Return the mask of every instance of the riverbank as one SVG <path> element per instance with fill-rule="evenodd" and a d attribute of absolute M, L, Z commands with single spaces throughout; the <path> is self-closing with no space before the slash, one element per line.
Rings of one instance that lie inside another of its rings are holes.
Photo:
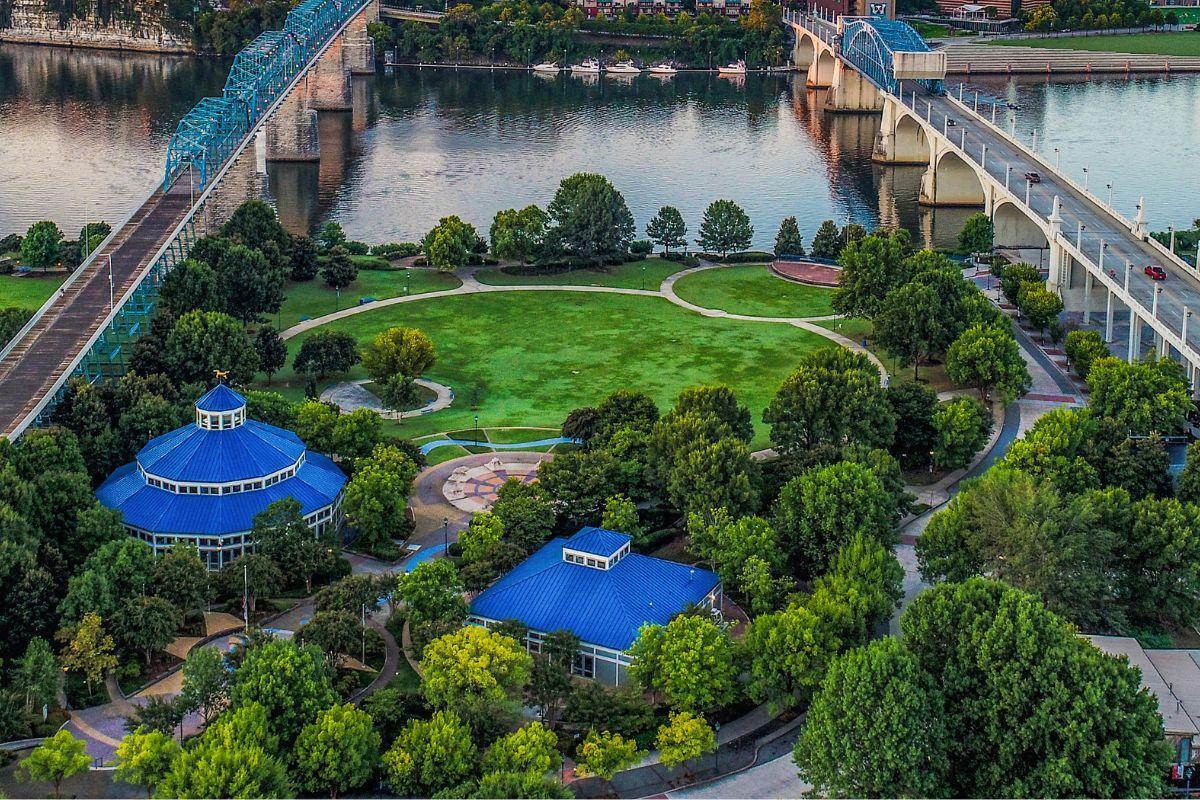
<path fill-rule="evenodd" d="M 161 5 L 133 0 L 126 15 L 129 19 L 110 18 L 101 20 L 98 9 L 89 5 L 83 17 L 71 16 L 63 24 L 58 13 L 42 0 L 10 0 L 8 25 L 0 30 L 0 42 L 145 53 L 174 54 L 190 54 L 193 50 L 190 39 L 182 30 L 180 24 L 166 17 Z"/>

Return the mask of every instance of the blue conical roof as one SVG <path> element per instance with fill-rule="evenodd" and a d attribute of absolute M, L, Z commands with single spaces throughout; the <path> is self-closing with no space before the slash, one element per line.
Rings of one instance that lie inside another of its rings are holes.
<path fill-rule="evenodd" d="M 209 412 L 229 412 L 243 407 L 247 404 L 245 398 L 224 384 L 219 384 L 197 400 L 195 405 L 198 410 Z"/>

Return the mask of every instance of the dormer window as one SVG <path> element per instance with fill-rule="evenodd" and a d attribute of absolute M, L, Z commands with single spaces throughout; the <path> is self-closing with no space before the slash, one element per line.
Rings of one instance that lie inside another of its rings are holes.
<path fill-rule="evenodd" d="M 625 556 L 630 552 L 630 542 L 626 539 L 613 551 L 607 555 L 599 553 L 578 550 L 564 545 L 563 552 L 563 558 L 565 562 L 599 570 L 607 571 L 613 567 Z"/>

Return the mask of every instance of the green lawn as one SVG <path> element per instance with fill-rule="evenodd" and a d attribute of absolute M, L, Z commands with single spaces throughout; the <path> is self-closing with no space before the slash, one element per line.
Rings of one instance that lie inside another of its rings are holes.
<path fill-rule="evenodd" d="M 683 299 L 700 306 L 746 315 L 777 317 L 797 317 L 820 316 L 833 313 L 830 304 L 831 290 L 790 282 L 776 276 L 764 265 L 738 265 L 702 271 L 682 278 L 675 285 L 675 291 Z"/>
<path fill-rule="evenodd" d="M 453 408 L 387 426 L 406 436 L 416 437 L 440 431 L 472 428 L 476 412 L 481 427 L 530 426 L 558 427 L 572 408 L 596 403 L 618 387 L 647 391 L 665 411 L 682 388 L 706 382 L 723 382 L 733 387 L 756 421 L 756 447 L 766 443 L 766 428 L 759 421 L 764 407 L 803 352 L 826 344 L 820 337 L 788 325 L 709 318 L 687 311 L 659 298 L 562 292 L 515 293 L 454 296 L 383 307 L 328 324 L 365 342 L 385 328 L 398 325 L 421 327 L 435 342 L 439 360 L 426 376 L 455 388 L 456 402 Z M 272 387 L 296 399 L 302 398 L 302 382 L 289 369 L 276 376 Z M 292 355 L 301 347 L 302 335 L 287 342 Z M 349 377 L 362 375 L 360 366 Z"/>
<path fill-rule="evenodd" d="M 683 264 L 659 258 L 651 258 L 600 269 L 580 269 L 545 275 L 511 275 L 500 268 L 477 271 L 474 276 L 482 283 L 492 285 L 574 285 L 656 290 L 666 277 L 687 268 Z"/>
<path fill-rule="evenodd" d="M 819 321 L 816 324 L 860 343 L 867 338 L 867 349 L 881 361 L 891 376 L 890 384 L 895 385 L 913 380 L 913 366 L 903 367 L 882 348 L 871 339 L 872 326 L 869 321 L 858 318 Z M 919 371 L 920 381 L 937 392 L 955 388 L 946 375 L 944 365 L 940 364 L 922 365 Z"/>
<path fill-rule="evenodd" d="M 419 294 L 456 288 L 461 285 L 461 280 L 452 274 L 425 269 L 406 270 L 360 270 L 357 280 L 341 291 L 340 308 L 356 305 L 361 297 L 373 297 L 378 300 L 403 295 L 407 284 L 409 294 Z M 318 278 L 305 282 L 289 282 L 285 288 L 286 298 L 279 315 L 281 330 L 298 323 L 302 317 L 314 318 L 338 310 L 337 293 Z"/>
<path fill-rule="evenodd" d="M 43 276 L 37 273 L 31 273 L 23 276 L 11 275 L 0 275 L 0 308 L 14 306 L 36 311 L 67 277 L 66 273 L 53 273 Z"/>
<path fill-rule="evenodd" d="M 990 44 L 1056 49 L 1069 49 L 1105 52 L 1186 56 L 1200 56 L 1200 32 L 1166 32 L 1156 33 L 1122 34 L 1039 39 L 989 40 Z"/>

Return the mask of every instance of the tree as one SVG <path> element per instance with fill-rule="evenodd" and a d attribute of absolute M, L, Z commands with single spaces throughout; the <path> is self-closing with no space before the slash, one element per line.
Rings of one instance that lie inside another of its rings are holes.
<path fill-rule="evenodd" d="M 292 238 L 290 252 L 291 256 L 290 265 L 290 277 L 292 281 L 302 282 L 311 280 L 317 276 L 319 264 L 317 247 L 315 242 L 308 236 L 296 236 Z"/>
<path fill-rule="evenodd" d="M 697 244 L 706 251 L 719 253 L 723 261 L 730 251 L 743 250 L 749 247 L 753 233 L 749 218 L 741 207 L 731 200 L 715 200 L 706 209 L 701 223 Z"/>
<path fill-rule="evenodd" d="M 321 651 L 313 645 L 301 646 L 294 642 L 283 640 L 271 640 L 248 650 L 244 661 L 234 674 L 230 695 L 231 706 L 235 709 L 250 704 L 261 705 L 272 722 L 272 729 L 284 743 L 294 741 L 302 727 L 320 712 L 332 706 L 336 700 L 329 672 Z"/>
<path fill-rule="evenodd" d="M 949 744 L 944 725 L 942 696 L 916 658 L 895 638 L 886 638 L 840 656 L 832 664 L 809 709 L 807 722 L 795 747 L 793 756 L 802 777 L 827 797 L 940 797 L 949 768 Z M 871 748 L 859 746 L 868 741 L 875 743 Z"/>
<path fill-rule="evenodd" d="M 661 763 L 668 768 L 697 757 L 706 752 L 714 750 L 717 745 L 714 731 L 703 718 L 686 711 L 671 712 L 668 723 L 660 727 L 655 740 L 655 746 L 660 752 Z"/>
<path fill-rule="evenodd" d="M 343 609 L 318 611 L 305 623 L 297 633 L 297 641 L 302 644 L 314 644 L 322 650 L 331 668 L 336 667 L 341 656 L 350 653 L 355 646 L 359 644 L 362 634 L 359 615 Z"/>
<path fill-rule="evenodd" d="M 578 258 L 599 263 L 605 258 L 626 252 L 635 233 L 635 223 L 622 195 L 603 175 L 579 173 L 563 179 L 547 209 L 550 225 L 547 238 L 555 246 Z"/>
<path fill-rule="evenodd" d="M 267 377 L 269 384 L 273 375 L 285 365 L 287 354 L 286 345 L 274 328 L 268 325 L 262 325 L 256 333 L 253 342 L 254 349 L 258 357 L 259 368 Z"/>
<path fill-rule="evenodd" d="M 274 562 L 289 580 L 303 580 L 307 592 L 311 593 L 313 574 L 328 567 L 335 557 L 331 545 L 317 537 L 304 521 L 299 502 L 293 498 L 285 498 L 274 502 L 254 517 L 251 533 L 256 552 Z M 312 440 L 308 439 L 309 446 L 314 446 Z"/>
<path fill-rule="evenodd" d="M 874 319 L 874 335 L 878 343 L 903 366 L 914 365 L 913 379 L 918 380 L 920 362 L 936 353 L 944 335 L 943 321 L 936 312 L 938 305 L 937 294 L 930 288 L 914 281 L 892 291 L 884 298 Z"/>
<path fill-rule="evenodd" d="M 1113 357 L 1104 357 L 1094 361 L 1089 371 L 1088 384 L 1091 394 L 1091 407 L 1098 415 L 1112 418 L 1115 422 L 1131 434 L 1140 435 L 1151 433 L 1170 434 L 1182 428 L 1187 414 L 1191 408 L 1188 383 L 1181 367 L 1168 358 L 1143 361 L 1130 364 Z"/>
<path fill-rule="evenodd" d="M 666 491 L 673 505 L 685 513 L 700 512 L 722 507 L 737 515 L 755 512 L 759 506 L 759 497 L 756 485 L 757 471 L 747 444 L 739 439 L 725 437 L 713 442 L 698 442 L 678 454 L 667 478 Z"/>
<path fill-rule="evenodd" d="M 1029 282 L 1022 285 L 1018 297 L 1018 309 L 1028 320 L 1031 325 L 1040 332 L 1044 332 L 1063 310 L 1063 301 L 1057 294 L 1048 290 L 1039 282 Z"/>
<path fill-rule="evenodd" d="M 1122 568 L 1117 577 L 1116 595 L 1125 602 L 1130 619 L 1136 623 L 1160 626 L 1164 621 L 1179 625 L 1193 625 L 1197 619 L 1197 608 L 1190 600 L 1200 588 L 1200 509 L 1193 505 L 1180 503 L 1176 498 L 1157 499 L 1147 498 L 1133 504 L 1131 525 L 1127 538 L 1122 542 L 1119 556 Z"/>
<path fill-rule="evenodd" d="M 672 206 L 663 206 L 653 218 L 647 223 L 646 234 L 650 241 L 662 247 L 665 253 L 670 253 L 672 247 L 683 247 L 686 243 L 687 227 L 678 209 Z"/>
<path fill-rule="evenodd" d="M 191 708 L 200 710 L 205 726 L 213 718 L 214 712 L 222 706 L 227 698 L 230 680 L 223 655 L 216 647 L 196 647 L 189 652 L 181 669 L 183 678 L 180 695 L 186 705 Z"/>
<path fill-rule="evenodd" d="M 157 559 L 152 580 L 155 594 L 170 602 L 185 615 L 194 611 L 200 615 L 211 598 L 212 590 L 210 576 L 194 545 L 179 543 Z"/>
<path fill-rule="evenodd" d="M 600 526 L 606 529 L 625 533 L 635 538 L 642 532 L 642 528 L 635 503 L 623 495 L 615 495 L 606 501 Z"/>
<path fill-rule="evenodd" d="M 948 349 L 946 356 L 946 372 L 951 381 L 960 386 L 968 386 L 979 390 L 981 402 L 988 403 L 992 393 L 996 392 L 1001 402 L 1006 405 L 1027 392 L 1033 382 L 1012 332 L 996 327 L 977 324 L 963 332 Z"/>
<path fill-rule="evenodd" d="M 213 268 L 206 263 L 189 258 L 171 270 L 164 279 L 160 294 L 164 308 L 178 317 L 195 310 L 206 311 L 222 311 L 223 307 L 218 285 L 217 275 Z"/>
<path fill-rule="evenodd" d="M 408 534 L 412 525 L 406 515 L 408 500 L 417 471 L 416 466 L 404 452 L 392 445 L 378 444 L 368 458 L 360 459 L 355 473 L 346 486 L 343 498 L 343 508 L 350 522 L 358 529 L 364 547 L 377 547 Z"/>
<path fill-rule="evenodd" d="M 299 374 L 314 375 L 319 379 L 347 371 L 360 360 L 356 339 L 348 333 L 329 329 L 319 329 L 305 338 L 293 361 L 293 367 Z"/>
<path fill-rule="evenodd" d="M 410 625 L 417 627 L 432 623 L 440 623 L 448 627 L 456 627 L 465 620 L 467 613 L 466 604 L 462 597 L 462 587 L 452 562 L 445 559 L 436 559 L 423 562 L 409 572 L 399 576 L 397 592 L 405 604 Z"/>
<path fill-rule="evenodd" d="M 464 561 L 468 563 L 480 560 L 485 557 L 494 545 L 498 544 L 504 535 L 503 523 L 495 515 L 488 512 L 473 514 L 467 529 L 461 532 L 458 539 Z"/>
<path fill-rule="evenodd" d="M 528 552 L 532 552 L 544 543 L 554 525 L 556 514 L 553 506 L 539 485 L 526 483 L 510 478 L 499 488 L 497 500 L 493 505 L 491 513 L 498 517 L 504 526 L 505 538 Z"/>
<path fill-rule="evenodd" d="M 211 311 L 191 311 L 180 317 L 168 335 L 164 347 L 163 358 L 172 378 L 181 383 L 207 383 L 213 380 L 214 373 L 219 370 L 227 372 L 234 383 L 250 383 L 259 367 L 257 355 L 243 325 L 229 315 Z"/>
<path fill-rule="evenodd" d="M 1021 262 L 1006 265 L 996 273 L 1002 293 L 1010 305 L 1017 306 L 1021 288 L 1028 283 L 1043 283 L 1041 274 L 1037 267 Z"/>
<path fill-rule="evenodd" d="M 890 451 L 900 462 L 905 469 L 919 468 L 928 464 L 933 447 L 936 433 L 933 427 L 933 414 L 938 405 L 937 394 L 925 385 L 915 382 L 906 382 L 888 387 L 886 397 L 892 409 L 896 422 L 895 435 Z"/>
<path fill-rule="evenodd" d="M 181 752 L 181 748 L 171 735 L 155 730 L 140 728 L 125 736 L 116 750 L 117 763 L 114 775 L 119 781 L 147 788 L 147 797 L 153 796 L 155 786 L 164 778 Z"/>
<path fill-rule="evenodd" d="M 806 256 L 802 241 L 802 237 L 799 231 L 796 217 L 790 215 L 782 221 L 774 244 L 774 253 L 777 258 L 785 256 Z"/>
<path fill-rule="evenodd" d="M 20 257 L 23 264 L 33 269 L 40 269 L 44 271 L 58 262 L 60 258 L 60 247 L 64 236 L 55 222 L 43 220 L 31 225 L 20 244 Z"/>
<path fill-rule="evenodd" d="M 328 287 L 339 291 L 347 287 L 357 279 L 358 271 L 357 265 L 350 257 L 345 248 L 339 245 L 328 250 L 324 260 L 319 269 L 319 275 Z"/>
<path fill-rule="evenodd" d="M 933 451 L 934 463 L 943 469 L 954 470 L 966 467 L 987 441 L 993 425 L 990 413 L 979 403 L 968 397 L 957 397 L 939 404 L 932 420 L 936 434 Z"/>
<path fill-rule="evenodd" d="M 21 659 L 17 662 L 14 687 L 24 694 L 24 708 L 27 714 L 33 712 L 37 707 L 55 702 L 60 680 L 60 676 L 57 663 L 49 645 L 45 639 L 34 637 L 29 642 Z"/>
<path fill-rule="evenodd" d="M 622 489 L 616 459 L 606 449 L 594 448 L 590 450 L 564 453 L 540 464 L 538 470 L 538 484 L 543 494 L 554 503 L 554 508 L 562 518 L 580 522 L 595 519 L 607 498 Z M 530 540 L 528 549 L 533 550 L 542 543 L 548 530 L 544 530 L 536 541 Z M 517 541 L 510 530 L 510 540 Z"/>
<path fill-rule="evenodd" d="M 1080 378 L 1086 380 L 1092 365 L 1096 360 L 1110 355 L 1110 351 L 1101 334 L 1095 331 L 1085 330 L 1075 330 L 1068 333 L 1065 338 L 1064 349 L 1069 360 Z"/>
<path fill-rule="evenodd" d="M 428 720 L 413 720 L 405 727 L 382 759 L 389 783 L 394 791 L 417 796 L 431 796 L 440 790 L 460 783 L 475 770 L 477 751 L 468 728 L 454 712 L 438 711 Z"/>
<path fill-rule="evenodd" d="M 710 561 L 728 589 L 750 600 L 757 614 L 768 612 L 776 599 L 778 586 L 764 584 L 761 572 L 766 571 L 768 580 L 774 583 L 774 578 L 785 571 L 786 555 L 780 546 L 778 536 L 768 523 L 759 517 L 745 516 L 735 520 L 726 509 L 720 508 L 705 515 L 690 513 L 687 523 L 691 551 Z"/>
<path fill-rule="evenodd" d="M 644 625 L 629 652 L 634 660 L 630 670 L 643 688 L 662 695 L 673 708 L 689 711 L 704 711 L 718 707 L 732 700 L 736 692 L 737 678 L 733 646 L 728 634 L 707 617 L 680 614 L 665 625 Z"/>
<path fill-rule="evenodd" d="M 840 252 L 838 259 L 841 266 L 838 286 L 831 299 L 833 308 L 841 314 L 874 320 L 885 298 L 892 292 L 910 281 L 915 273 L 914 265 L 906 258 L 911 241 L 906 231 L 898 230 L 891 232 L 881 231 L 856 241 L 848 242 Z M 816 251 L 816 241 L 814 240 L 814 255 Z"/>
<path fill-rule="evenodd" d="M 320 246 L 323 251 L 327 252 L 337 247 L 344 247 L 347 243 L 347 238 L 341 225 L 335 221 L 325 222 L 317 236 Z"/>
<path fill-rule="evenodd" d="M 524 645 L 481 627 L 469 626 L 434 640 L 423 651 L 421 663 L 423 674 L 422 690 L 431 706 L 456 712 L 475 729 L 497 722 L 497 718 L 516 709 L 518 699 L 529 680 L 532 661 Z"/>
<path fill-rule="evenodd" d="M 93 684 L 104 679 L 105 672 L 116 667 L 119 662 L 113 652 L 115 646 L 112 636 L 104 631 L 100 616 L 93 612 L 84 615 L 78 626 L 72 631 L 68 631 L 69 637 L 65 648 L 60 657 L 63 669 L 80 673 L 84 676 L 90 694 Z"/>
<path fill-rule="evenodd" d="M 1176 485 L 1176 495 L 1180 501 L 1188 503 L 1200 503 L 1200 443 L 1194 442 L 1187 447 L 1185 465 L 1178 478 Z"/>
<path fill-rule="evenodd" d="M 703 385 L 685 388 L 681 391 L 671 410 L 663 419 L 663 423 L 668 424 L 690 413 L 696 413 L 712 416 L 728 427 L 729 433 L 748 443 L 753 437 L 753 427 L 749 410 L 740 404 L 734 391 L 726 385 Z"/>
<path fill-rule="evenodd" d="M 824 220 L 812 240 L 811 251 L 812 257 L 822 259 L 838 259 L 845 244 L 842 238 L 841 232 L 833 220 Z"/>
<path fill-rule="evenodd" d="M 241 244 L 233 243 L 221 251 L 218 261 L 209 265 L 215 270 L 217 281 L 217 290 L 222 300 L 222 311 L 244 322 L 255 322 L 263 313 L 272 313 L 278 310 L 283 300 L 283 286 L 286 276 L 278 250 L 273 249 L 276 259 L 269 259 L 264 253 Z"/>
<path fill-rule="evenodd" d="M 441 271 L 454 271 L 468 264 L 480 240 L 473 226 L 454 215 L 442 218 L 425 236 L 422 243 L 429 265 Z"/>
<path fill-rule="evenodd" d="M 879 479 L 867 466 L 843 460 L 832 465 L 813 467 L 785 484 L 773 508 L 772 523 L 791 559 L 804 575 L 818 575 L 824 571 L 833 555 L 856 533 L 862 533 L 886 545 L 891 545 L 894 537 L 892 515 L 894 501 Z"/>
<path fill-rule="evenodd" d="M 947 687 L 942 720 L 948 743 L 961 742 L 969 735 L 975 747 L 955 750 L 955 768 L 946 772 L 946 784 L 936 793 L 951 796 L 1148 796 L 1160 794 L 1167 769 L 1169 747 L 1165 744 L 1154 698 L 1140 689 L 1139 671 L 1122 661 L 1104 655 L 1033 597 L 1004 583 L 977 578 L 964 582 L 938 585 L 919 594 L 902 618 L 902 642 L 936 686 Z M 884 740 L 899 742 L 900 731 L 884 730 Z M 1059 702 L 1056 698 L 1070 696 L 1072 702 Z"/>
<path fill-rule="evenodd" d="M 523 265 L 541 251 L 545 238 L 548 219 L 546 213 L 536 205 L 530 205 L 520 210 L 506 209 L 496 213 L 489 231 L 492 252 L 497 258 L 518 260 Z"/>
<path fill-rule="evenodd" d="M 331 797 L 363 786 L 373 775 L 378 761 L 381 736 L 374 730 L 371 717 L 350 704 L 333 707 L 319 713 L 315 721 L 304 727 L 297 738 L 293 755 L 300 785 L 312 792 L 328 792 Z"/>
<path fill-rule="evenodd" d="M 125 647 L 142 652 L 148 668 L 152 653 L 163 649 L 173 641 L 182 619 L 180 610 L 161 597 L 140 595 L 128 599 L 120 608 L 113 620 L 114 632 Z"/>
<path fill-rule="evenodd" d="M 257 610 L 257 601 L 259 597 L 279 592 L 283 585 L 283 574 L 274 561 L 263 553 L 247 552 L 227 565 L 220 574 L 220 582 L 223 586 L 225 595 L 231 597 L 243 597 L 248 612 L 253 613 Z"/>
<path fill-rule="evenodd" d="M 495 741 L 485 754 L 482 763 L 484 773 L 497 772 L 529 772 L 540 776 L 558 768 L 563 759 L 557 748 L 557 736 L 538 722 L 531 722 Z"/>
<path fill-rule="evenodd" d="M 959 253 L 963 255 L 982 254 L 990 254 L 993 248 L 995 229 L 991 218 L 986 214 L 980 212 L 971 215 L 965 222 L 958 236 L 957 244 Z"/>
<path fill-rule="evenodd" d="M 640 751 L 636 741 L 608 731 L 597 732 L 593 727 L 579 746 L 576 755 L 576 773 L 584 777 L 594 775 L 609 781 L 619 772 L 637 765 L 644 755 L 644 751 Z"/>
<path fill-rule="evenodd" d="M 472 781 L 454 788 L 452 792 L 459 795 L 477 798 L 547 798 L 557 800 L 570 800 L 575 797 L 571 790 L 552 778 L 530 772 L 491 772 L 481 776 L 478 781 Z"/>
<path fill-rule="evenodd" d="M 431 339 L 419 329 L 413 328 L 392 327 L 379 333 L 363 351 L 362 356 L 363 366 L 374 381 L 381 384 L 398 375 L 410 378 L 418 377 L 432 367 L 436 360 L 436 349 Z"/>
<path fill-rule="evenodd" d="M 294 796 L 285 766 L 279 757 L 280 740 L 270 722 L 274 721 L 264 706 L 251 702 L 223 713 L 208 727 L 195 746 L 186 750 L 175 759 L 170 770 L 158 786 L 158 795 L 165 797 L 188 798 L 232 797 L 243 798 L 270 798 Z"/>
<path fill-rule="evenodd" d="M 91 760 L 83 740 L 75 738 L 68 730 L 61 729 L 51 737 L 47 738 L 24 759 L 19 764 L 17 774 L 24 781 L 44 781 L 52 783 L 54 790 L 54 797 L 60 797 L 61 782 L 67 778 L 88 770 Z"/>
<path fill-rule="evenodd" d="M 650 432 L 659 418 L 659 411 L 653 399 L 645 393 L 624 389 L 619 389 L 608 394 L 597 408 L 597 419 L 594 445 L 602 445 L 619 430 L 629 428 L 646 432 Z"/>
<path fill-rule="evenodd" d="M 895 423 L 885 392 L 880 385 L 878 371 L 866 357 L 839 350 L 814 351 L 804 356 L 796 370 L 786 379 L 763 413 L 763 420 L 771 426 L 771 441 L 784 456 L 798 456 L 820 444 L 829 444 L 839 447 L 856 442 L 871 447 L 886 447 L 892 440 Z"/>

